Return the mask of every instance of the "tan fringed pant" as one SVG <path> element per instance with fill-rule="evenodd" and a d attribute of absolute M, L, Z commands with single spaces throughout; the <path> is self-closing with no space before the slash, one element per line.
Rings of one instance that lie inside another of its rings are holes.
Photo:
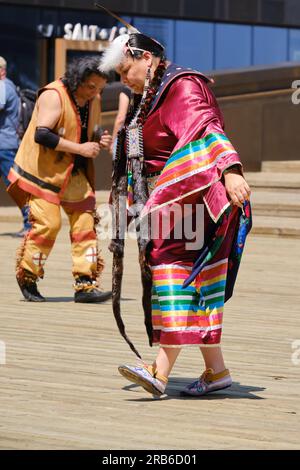
<path fill-rule="evenodd" d="M 29 199 L 30 215 L 32 222 L 32 228 L 26 236 L 20 249 L 17 264 L 17 276 L 22 277 L 22 273 L 25 269 L 38 277 L 43 278 L 44 272 L 43 267 L 48 257 L 55 242 L 58 233 L 61 227 L 61 210 L 59 206 L 34 196 Z M 96 280 L 102 269 L 102 260 L 98 257 L 97 238 L 95 229 L 94 214 L 92 211 L 88 211 L 82 212 L 63 207 L 69 219 L 70 227 L 70 233 L 73 267 L 72 272 L 74 277 L 86 275 Z"/>

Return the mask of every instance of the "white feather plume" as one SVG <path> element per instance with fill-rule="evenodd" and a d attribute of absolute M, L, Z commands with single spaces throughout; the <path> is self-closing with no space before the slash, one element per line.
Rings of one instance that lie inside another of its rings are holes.
<path fill-rule="evenodd" d="M 99 70 L 106 73 L 110 71 L 115 69 L 118 65 L 122 63 L 125 58 L 124 48 L 129 39 L 129 34 L 125 34 L 119 36 L 110 43 L 108 47 L 104 51 L 104 52 L 100 60 Z"/>

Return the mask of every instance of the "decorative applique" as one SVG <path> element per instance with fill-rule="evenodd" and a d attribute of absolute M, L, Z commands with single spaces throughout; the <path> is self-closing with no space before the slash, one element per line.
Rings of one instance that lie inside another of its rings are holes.
<path fill-rule="evenodd" d="M 96 263 L 97 261 L 97 249 L 94 247 L 89 247 L 86 252 L 85 255 L 86 260 L 91 263 Z"/>
<path fill-rule="evenodd" d="M 32 259 L 34 264 L 41 267 L 44 266 L 45 263 L 47 259 L 47 256 L 44 254 L 40 252 L 36 252 L 32 257 Z"/>
<path fill-rule="evenodd" d="M 143 158 L 143 141 L 142 126 L 135 123 L 131 124 L 133 125 L 128 126 L 127 131 L 127 150 L 128 148 L 127 154 L 129 159 L 134 158 L 144 159 Z"/>
<path fill-rule="evenodd" d="M 239 222 L 239 226 L 236 241 L 234 253 L 235 257 L 240 261 L 243 251 L 245 243 L 246 238 L 251 228 L 252 223 L 251 216 L 251 212 L 250 205 L 249 201 L 245 201 L 243 208 L 243 212 L 240 217 Z"/>

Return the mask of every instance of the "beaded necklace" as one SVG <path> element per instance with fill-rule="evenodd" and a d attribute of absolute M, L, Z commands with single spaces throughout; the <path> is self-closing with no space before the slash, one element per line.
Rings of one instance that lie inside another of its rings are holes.
<path fill-rule="evenodd" d="M 89 102 L 87 101 L 85 105 L 81 107 L 79 105 L 74 95 L 73 96 L 74 100 L 77 111 L 80 118 L 81 126 L 83 128 L 87 128 L 88 121 L 89 107 Z"/>
<path fill-rule="evenodd" d="M 143 147 L 143 125 L 146 119 L 148 110 L 153 99 L 156 91 L 161 81 L 164 72 L 166 68 L 166 62 L 162 59 L 155 73 L 154 78 L 151 83 L 150 67 L 147 71 L 143 93 L 141 100 L 137 108 L 132 113 L 130 117 L 127 117 L 126 135 L 127 145 L 127 156 L 129 161 L 133 158 L 138 158 L 142 164 L 144 160 Z"/>

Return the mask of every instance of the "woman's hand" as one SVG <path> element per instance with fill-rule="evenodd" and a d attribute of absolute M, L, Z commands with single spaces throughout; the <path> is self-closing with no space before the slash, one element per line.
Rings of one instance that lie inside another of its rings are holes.
<path fill-rule="evenodd" d="M 112 144 L 112 136 L 107 132 L 109 131 L 105 130 L 102 135 L 99 144 L 101 149 L 109 150 Z"/>
<path fill-rule="evenodd" d="M 236 168 L 231 169 L 233 170 L 228 169 L 224 175 L 225 187 L 227 192 L 230 197 L 232 204 L 241 207 L 243 206 L 244 201 L 249 199 L 251 192 L 250 188 L 247 183 L 243 177 Z"/>

